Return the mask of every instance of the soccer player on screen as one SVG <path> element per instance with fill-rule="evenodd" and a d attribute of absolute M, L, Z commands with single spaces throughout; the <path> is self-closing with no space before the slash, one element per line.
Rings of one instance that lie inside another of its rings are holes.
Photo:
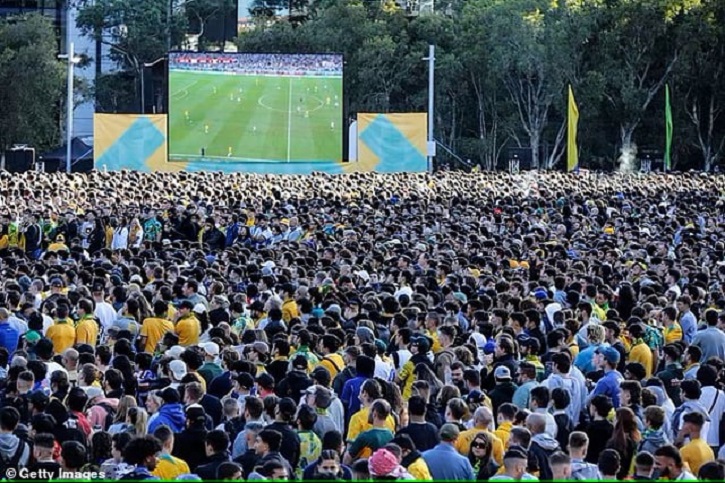
<path fill-rule="evenodd" d="M 228 148 L 228 152 L 227 156 L 228 158 L 232 157 L 232 148 L 230 145 Z"/>
<path fill-rule="evenodd" d="M 209 125 L 207 124 L 205 124 L 204 131 L 205 129 L 205 134 L 208 134 L 209 132 Z"/>
<path fill-rule="evenodd" d="M 185 116 L 185 120 L 188 121 L 190 120 L 190 115 L 188 110 L 186 110 L 184 114 Z"/>
<path fill-rule="evenodd" d="M 333 120 L 330 125 L 330 129 L 333 130 L 335 129 L 335 124 Z"/>

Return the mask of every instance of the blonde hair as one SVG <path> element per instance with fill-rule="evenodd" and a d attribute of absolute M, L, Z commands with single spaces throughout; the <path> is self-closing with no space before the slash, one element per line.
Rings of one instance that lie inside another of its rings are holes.
<path fill-rule="evenodd" d="M 590 324 L 587 329 L 587 337 L 589 341 L 592 345 L 597 345 L 603 343 L 605 339 L 605 330 L 603 326 L 596 324 Z"/>
<path fill-rule="evenodd" d="M 137 401 L 133 396 L 127 395 L 121 398 L 119 402 L 115 418 L 114 419 L 114 423 L 121 423 L 126 421 L 128 412 L 129 409 L 137 407 Z"/>
<path fill-rule="evenodd" d="M 134 433 L 136 437 L 143 437 L 147 435 L 147 431 L 148 413 L 144 409 L 139 407 L 134 407 L 133 411 L 129 411 L 127 418 L 127 423 L 131 424 L 134 429 Z"/>

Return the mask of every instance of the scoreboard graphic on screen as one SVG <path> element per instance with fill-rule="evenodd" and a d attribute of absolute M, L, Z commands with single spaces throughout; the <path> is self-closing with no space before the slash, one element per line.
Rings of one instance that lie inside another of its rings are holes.
<path fill-rule="evenodd" d="M 169 161 L 296 162 L 338 161 L 342 158 L 343 127 L 342 116 L 343 58 L 336 54 L 297 54 L 197 53 L 179 52 L 170 54 L 169 71 Z"/>

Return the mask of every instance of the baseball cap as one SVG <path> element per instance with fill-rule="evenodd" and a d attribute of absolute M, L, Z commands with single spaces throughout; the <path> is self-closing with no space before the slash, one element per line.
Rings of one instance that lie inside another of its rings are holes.
<path fill-rule="evenodd" d="M 201 405 L 197 404 L 192 404 L 187 407 L 185 411 L 187 421 L 196 422 L 202 422 L 206 421 L 206 413 L 204 409 Z"/>
<path fill-rule="evenodd" d="M 208 342 L 199 345 L 206 353 L 207 354 L 211 356 L 218 356 L 220 352 L 220 350 L 219 345 L 213 342 Z"/>
<path fill-rule="evenodd" d="M 264 355 L 268 354 L 269 350 L 267 343 L 261 341 L 257 341 L 252 344 L 252 348 L 257 352 Z"/>
<path fill-rule="evenodd" d="M 170 371 L 171 371 L 176 379 L 180 380 L 187 374 L 187 370 L 186 363 L 182 361 L 178 360 L 170 361 L 169 367 Z"/>
<path fill-rule="evenodd" d="M 511 373 L 508 367 L 502 365 L 497 367 L 494 371 L 494 375 L 495 379 L 500 380 L 510 380 L 511 378 Z"/>
<path fill-rule="evenodd" d="M 615 337 L 618 337 L 620 333 L 620 328 L 618 324 L 614 321 L 610 320 L 608 320 L 600 324 L 605 328 L 613 331 Z"/>
<path fill-rule="evenodd" d="M 196 303 L 198 304 L 194 305 L 192 309 L 193 311 L 194 312 L 198 314 L 202 314 L 206 312 L 206 307 L 205 305 L 201 303 Z"/>
<path fill-rule="evenodd" d="M 185 350 L 184 346 L 176 345 L 165 351 L 165 355 L 173 358 L 174 359 L 178 359 Z"/>
<path fill-rule="evenodd" d="M 605 347 L 601 347 L 596 350 L 596 352 L 603 355 L 606 361 L 612 364 L 618 364 L 620 359 L 620 354 L 617 350 L 610 346 Z"/>
<path fill-rule="evenodd" d="M 445 423 L 441 428 L 439 434 L 442 441 L 448 441 L 448 442 L 456 440 L 459 437 L 460 433 L 458 426 L 450 423 Z"/>
<path fill-rule="evenodd" d="M 292 361 L 292 365 L 293 369 L 306 370 L 308 366 L 308 362 L 305 356 L 301 354 L 299 354 L 294 357 Z"/>
<path fill-rule="evenodd" d="M 430 344 L 427 338 L 423 336 L 419 336 L 411 339 L 411 345 L 416 345 L 421 353 L 427 353 L 430 349 Z"/>

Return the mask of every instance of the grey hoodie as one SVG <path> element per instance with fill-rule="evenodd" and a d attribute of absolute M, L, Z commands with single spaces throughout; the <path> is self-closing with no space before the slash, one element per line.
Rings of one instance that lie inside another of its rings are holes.
<path fill-rule="evenodd" d="M 572 460 L 571 466 L 572 470 L 572 474 L 571 475 L 574 480 L 599 480 L 600 476 L 597 465 L 587 462 L 583 460 Z"/>
<path fill-rule="evenodd" d="M 6 460 L 10 460 L 15 454 L 21 441 L 16 435 L 9 433 L 0 433 L 0 453 Z M 24 444 L 24 449 L 19 461 L 18 466 L 21 467 L 27 466 L 30 454 L 30 449 L 28 444 Z"/>
<path fill-rule="evenodd" d="M 537 442 L 544 450 L 549 451 L 555 451 L 559 449 L 559 445 L 558 441 L 547 433 L 540 433 L 532 437 L 532 442 Z"/>
<path fill-rule="evenodd" d="M 647 451 L 654 454 L 657 449 L 663 446 L 671 444 L 664 430 L 662 428 L 655 431 L 645 431 L 637 452 Z"/>

